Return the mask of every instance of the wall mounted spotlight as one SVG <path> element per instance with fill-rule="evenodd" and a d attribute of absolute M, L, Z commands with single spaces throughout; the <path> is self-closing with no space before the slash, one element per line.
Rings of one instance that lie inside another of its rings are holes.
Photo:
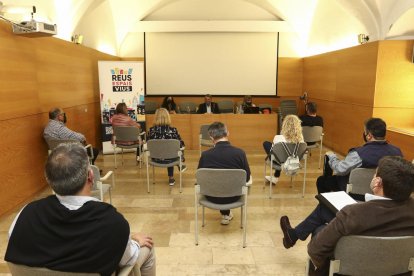
<path fill-rule="evenodd" d="M 359 34 L 358 36 L 358 40 L 359 44 L 364 44 L 368 42 L 369 40 L 369 36 L 364 34 Z"/>
<path fill-rule="evenodd" d="M 76 44 L 82 44 L 83 40 L 83 35 L 77 34 L 76 34 L 71 37 L 71 41 Z"/>

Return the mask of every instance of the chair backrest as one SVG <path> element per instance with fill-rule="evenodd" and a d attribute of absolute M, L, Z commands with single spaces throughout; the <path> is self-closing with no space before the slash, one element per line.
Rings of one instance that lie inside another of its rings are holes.
<path fill-rule="evenodd" d="M 139 139 L 139 135 L 141 131 L 141 129 L 136 127 L 130 126 L 116 126 L 118 127 L 113 127 L 113 135 L 116 137 L 115 142 L 118 141 L 138 141 Z"/>
<path fill-rule="evenodd" d="M 339 261 L 331 261 L 331 265 L 336 262 L 336 268 L 334 272 L 344 275 L 394 275 L 407 272 L 409 271 L 410 258 L 414 258 L 414 236 L 388 237 L 353 236 L 345 236 L 340 239 L 336 245 L 334 253 L 334 259 Z M 412 265 L 414 265 L 414 259 L 412 259 Z"/>
<path fill-rule="evenodd" d="M 211 140 L 208 130 L 208 129 L 210 125 L 201 125 L 200 127 L 200 131 L 201 139 L 204 140 Z"/>
<path fill-rule="evenodd" d="M 271 111 L 273 107 L 271 104 L 258 104 L 258 106 L 260 109 L 269 108 Z"/>
<path fill-rule="evenodd" d="M 222 100 L 217 102 L 219 109 L 221 113 L 234 113 L 234 102 L 230 100 Z"/>
<path fill-rule="evenodd" d="M 31 267 L 23 265 L 16 264 L 8 262 L 8 264 L 10 271 L 12 275 L 23 276 L 85 276 L 100 275 L 97 273 L 80 273 L 64 272 L 52 270 L 45 268 L 35 267 Z"/>
<path fill-rule="evenodd" d="M 302 131 L 303 137 L 305 142 L 317 142 L 321 141 L 321 137 L 323 132 L 323 127 L 319 126 L 304 126 L 302 127 Z"/>
<path fill-rule="evenodd" d="M 276 143 L 272 148 L 272 152 L 278 162 L 283 163 L 285 162 L 288 157 L 289 156 L 284 148 L 282 143 Z M 301 161 L 303 157 L 306 152 L 307 148 L 307 144 L 304 142 L 300 143 L 299 143 L 298 147 L 297 154 Z M 296 143 L 285 143 L 291 153 L 293 153 L 296 146 Z"/>
<path fill-rule="evenodd" d="M 217 197 L 226 197 L 239 196 L 243 194 L 243 190 L 242 188 L 246 183 L 246 171 L 239 169 L 218 169 L 202 168 L 197 170 L 196 175 L 196 181 L 199 186 L 200 184 L 200 194 Z"/>
<path fill-rule="evenodd" d="M 80 142 L 76 140 L 66 139 L 53 139 L 49 138 L 45 140 L 48 145 L 49 150 L 53 150 L 54 149 L 59 145 L 63 143 L 77 143 L 81 144 Z"/>
<path fill-rule="evenodd" d="M 358 194 L 365 195 L 363 194 L 368 193 L 372 194 L 372 189 L 371 191 L 370 184 L 372 179 L 377 169 L 373 168 L 356 168 L 351 171 L 349 179 L 349 184 L 353 184 L 352 185 L 348 192 L 350 192 L 354 194 Z"/>
<path fill-rule="evenodd" d="M 145 101 L 145 113 L 148 114 L 155 114 L 155 111 L 159 108 L 159 104 L 156 102 L 149 101 Z"/>
<path fill-rule="evenodd" d="M 147 141 L 147 148 L 149 152 L 151 158 L 162 159 L 172 159 L 177 158 L 179 157 L 178 153 L 180 150 L 180 141 L 175 139 L 155 139 Z"/>
<path fill-rule="evenodd" d="M 93 188 L 91 189 L 95 190 L 98 189 L 97 182 L 100 181 L 101 175 L 100 176 L 100 171 L 98 167 L 94 165 L 92 165 L 90 166 L 93 172 L 94 176 L 93 184 Z"/>
<path fill-rule="evenodd" d="M 177 104 L 179 105 L 180 113 L 189 114 L 194 114 L 196 113 L 197 105 L 193 102 L 184 102 Z"/>
<path fill-rule="evenodd" d="M 280 102 L 280 105 L 279 109 L 283 118 L 288 115 L 293 114 L 293 115 L 297 115 L 297 110 L 296 101 L 294 100 L 284 100 Z"/>

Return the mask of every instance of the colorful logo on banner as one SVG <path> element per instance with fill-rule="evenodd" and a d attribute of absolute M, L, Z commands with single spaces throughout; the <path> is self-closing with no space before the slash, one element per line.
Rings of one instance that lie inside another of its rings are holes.
<path fill-rule="evenodd" d="M 131 67 L 127 70 L 116 68 L 115 69 L 111 69 L 112 81 L 112 91 L 115 92 L 132 92 L 132 73 L 133 69 Z"/>

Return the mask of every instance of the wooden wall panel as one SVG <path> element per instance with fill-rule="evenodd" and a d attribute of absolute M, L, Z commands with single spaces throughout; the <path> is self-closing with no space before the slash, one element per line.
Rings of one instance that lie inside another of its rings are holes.
<path fill-rule="evenodd" d="M 30 38 L 13 35 L 9 24 L 0 21 L 0 59 L 1 63 L 0 72 L 0 130 L 2 139 L 0 141 L 0 156 L 2 179 L 0 183 L 0 215 L 11 210 L 16 206 L 28 200 L 46 185 L 43 175 L 43 166 L 47 154 L 46 145 L 42 136 L 44 127 L 48 120 L 48 111 L 53 107 L 62 107 L 68 115 L 68 127 L 85 135 L 89 142 L 100 148 L 100 123 L 99 86 L 97 60 L 120 60 L 119 58 L 104 54 L 88 48 L 51 37 L 39 38 Z"/>
<path fill-rule="evenodd" d="M 394 145 L 398 146 L 401 150 L 405 159 L 410 160 L 414 160 L 414 128 L 411 128 L 411 132 L 409 133 L 404 133 L 400 131 L 396 131 L 390 130 L 387 131 L 387 140 Z"/>
<path fill-rule="evenodd" d="M 376 70 L 376 65 L 378 49 L 378 43 L 369 43 L 367 44 L 351 48 L 336 52 L 338 56 L 337 73 L 337 88 L 335 96 L 335 101 L 366 106 L 373 106 L 375 90 Z"/>
<path fill-rule="evenodd" d="M 296 58 L 280 57 L 278 65 L 278 96 L 291 96 L 296 97 L 303 94 L 302 84 L 303 76 L 303 58 Z"/>

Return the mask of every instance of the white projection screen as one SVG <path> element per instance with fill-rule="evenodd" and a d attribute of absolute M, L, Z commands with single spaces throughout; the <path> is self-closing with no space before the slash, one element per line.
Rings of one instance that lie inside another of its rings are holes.
<path fill-rule="evenodd" d="M 145 55 L 146 95 L 203 95 L 208 93 L 215 95 L 244 95 L 249 94 L 254 95 L 273 96 L 277 95 L 277 61 L 278 33 L 257 33 L 223 32 L 217 33 L 205 32 L 203 33 L 145 33 Z"/>

